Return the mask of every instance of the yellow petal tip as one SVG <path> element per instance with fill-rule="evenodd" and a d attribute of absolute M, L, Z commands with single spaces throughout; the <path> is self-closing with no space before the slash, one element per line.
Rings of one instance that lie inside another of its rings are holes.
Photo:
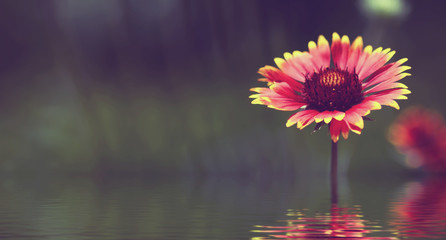
<path fill-rule="evenodd" d="M 364 53 L 365 52 L 370 54 L 371 53 L 373 48 L 372 47 L 371 45 L 367 45 L 364 49 Z"/>
<path fill-rule="evenodd" d="M 401 89 L 401 93 L 404 94 L 409 94 L 412 92 L 410 90 L 406 89 Z"/>
<path fill-rule="evenodd" d="M 339 121 L 343 120 L 345 116 L 345 112 L 342 112 L 337 115 L 333 117 L 335 118 L 335 119 Z"/>
<path fill-rule="evenodd" d="M 282 68 L 283 65 L 286 61 L 284 59 L 280 58 L 274 58 L 274 61 L 279 68 Z"/>
<path fill-rule="evenodd" d="M 336 32 L 335 31 L 332 35 L 332 41 L 339 41 L 340 39 L 340 37 L 338 33 Z"/>
<path fill-rule="evenodd" d="M 315 122 L 318 123 L 323 121 L 324 119 L 325 118 L 320 118 L 314 117 Z"/>
<path fill-rule="evenodd" d="M 324 121 L 327 125 L 328 124 L 331 122 L 332 118 L 333 117 L 326 117 L 325 119 L 324 117 Z"/>
<path fill-rule="evenodd" d="M 338 135 L 336 136 L 332 135 L 331 138 L 334 143 L 338 142 L 339 141 L 339 137 L 341 136 Z"/>
<path fill-rule="evenodd" d="M 362 132 L 358 130 L 354 130 L 352 129 L 350 130 L 356 134 L 360 135 L 361 133 Z"/>
<path fill-rule="evenodd" d="M 362 49 L 363 45 L 363 40 L 361 36 L 358 36 L 353 42 L 352 47 L 355 49 Z"/>
<path fill-rule="evenodd" d="M 323 35 L 319 35 L 318 40 L 318 44 L 319 46 L 328 45 L 328 41 L 327 40 Z"/>
<path fill-rule="evenodd" d="M 397 102 L 396 101 L 392 101 L 387 105 L 394 108 L 398 110 L 400 109 L 400 108 Z"/>
<path fill-rule="evenodd" d="M 377 102 L 373 101 L 371 102 L 372 104 L 371 110 L 377 110 L 381 109 L 381 104 Z"/>
<path fill-rule="evenodd" d="M 316 48 L 317 46 L 315 42 L 314 41 L 310 41 L 308 44 L 308 48 L 311 50 Z"/>

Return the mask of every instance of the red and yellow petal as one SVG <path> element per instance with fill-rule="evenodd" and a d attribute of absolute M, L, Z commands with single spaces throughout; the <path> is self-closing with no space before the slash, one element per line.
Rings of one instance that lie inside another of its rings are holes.
<path fill-rule="evenodd" d="M 259 69 L 258 73 L 262 75 L 268 79 L 265 81 L 274 83 L 275 82 L 286 82 L 292 89 L 296 91 L 301 92 L 302 86 L 302 84 L 284 73 L 280 70 L 274 67 L 270 66 L 266 66 Z M 263 82 L 263 79 L 258 79 Z"/>
<path fill-rule="evenodd" d="M 372 75 L 367 83 L 363 84 L 364 94 L 371 96 L 375 96 L 383 101 L 383 95 L 387 95 L 388 98 L 395 99 L 408 99 L 403 95 L 411 92 L 407 90 L 400 91 L 396 89 L 407 89 L 407 86 L 399 82 L 398 81 L 405 77 L 411 74 L 403 72 L 411 68 L 408 66 L 399 66 L 408 59 L 402 59 L 396 63 L 387 65 L 381 68 L 384 69 L 377 74 Z M 398 109 L 397 104 L 388 100 L 389 104 L 383 104 L 392 106 Z M 397 90 L 395 91 L 388 91 L 390 90 Z M 367 89 L 365 88 L 370 87 Z"/>
<path fill-rule="evenodd" d="M 314 120 L 314 118 L 319 112 L 315 110 L 303 110 L 292 115 L 288 120 L 286 124 L 287 127 L 289 127 L 295 124 L 297 124 L 297 128 L 302 129 L 313 122 Z"/>
<path fill-rule="evenodd" d="M 411 75 L 407 73 L 402 73 L 405 71 L 411 69 L 411 67 L 409 66 L 401 66 L 403 63 L 407 61 L 407 58 L 403 58 L 393 63 L 387 64 L 382 67 L 373 73 L 368 77 L 367 82 L 363 82 L 363 89 L 367 88 L 370 86 L 384 82 L 394 82 L 399 80 L 407 76 Z"/>
<path fill-rule="evenodd" d="M 370 94 L 380 92 L 385 90 L 394 89 L 405 89 L 409 88 L 404 84 L 399 82 L 395 82 L 389 81 L 388 82 L 384 82 L 377 85 L 365 91 L 364 90 L 364 94 Z M 401 79 L 407 75 L 401 75 L 397 78 Z"/>
<path fill-rule="evenodd" d="M 276 93 L 284 97 L 295 100 L 301 102 L 303 101 L 302 97 L 300 95 L 296 94 L 296 90 L 294 89 L 287 83 L 281 82 L 283 83 L 276 83 L 271 85 L 270 88 L 272 90 Z"/>
<path fill-rule="evenodd" d="M 407 89 L 403 88 L 398 88 L 400 89 L 388 89 L 372 95 L 366 97 L 366 100 L 373 101 L 375 101 L 382 105 L 386 105 L 394 108 L 398 110 L 399 109 L 399 105 L 393 100 L 399 99 L 403 99 L 407 98 L 403 95 L 409 94 L 412 92 Z"/>
<path fill-rule="evenodd" d="M 338 111 L 323 111 L 325 112 L 321 112 L 314 117 L 315 118 L 315 122 L 318 123 L 323 121 L 327 124 L 331 122 L 333 118 L 334 119 L 341 120 L 344 118 L 345 114 L 344 112 Z"/>
<path fill-rule="evenodd" d="M 381 109 L 381 104 L 375 101 L 367 99 L 364 100 L 364 101 L 352 107 L 349 111 L 355 112 L 361 116 L 365 116 L 369 114 L 372 110 L 377 110 Z"/>
<path fill-rule="evenodd" d="M 328 42 L 324 36 L 320 35 L 318 38 L 318 42 L 317 44 L 313 41 L 308 42 L 309 53 L 313 56 L 312 60 L 314 65 L 318 67 L 320 69 L 329 67 L 330 63 L 330 47 Z"/>
<path fill-rule="evenodd" d="M 395 53 L 395 51 L 391 51 L 389 48 L 382 50 L 381 46 L 373 51 L 373 52 L 366 51 L 367 47 L 366 48 L 362 54 L 363 56 L 361 56 L 357 66 L 356 71 L 359 80 L 361 81 L 372 74 L 386 64 L 391 58 Z M 360 63 L 361 57 L 363 57 L 364 60 L 360 66 Z M 370 46 L 370 51 L 371 51 L 372 48 Z"/>
<path fill-rule="evenodd" d="M 360 134 L 362 129 L 364 128 L 364 122 L 362 116 L 355 112 L 350 110 L 346 112 L 346 114 L 344 120 L 347 124 L 349 126 L 350 130 L 358 134 Z"/>
<path fill-rule="evenodd" d="M 334 32 L 332 36 L 332 44 L 331 49 L 333 61 L 334 65 L 338 68 L 342 70 L 345 70 L 347 65 L 349 49 L 350 49 L 350 42 L 349 37 L 345 35 L 341 38 L 338 33 Z"/>
<path fill-rule="evenodd" d="M 351 131 L 359 135 L 364 127 L 364 123 L 363 116 L 367 115 L 371 110 L 375 110 L 381 108 L 381 106 L 379 103 L 372 101 L 368 101 L 357 105 L 349 110 L 345 112 L 343 119 L 333 119 L 330 123 L 330 133 L 333 141 L 338 141 L 341 134 L 347 140 L 350 131 Z"/>
<path fill-rule="evenodd" d="M 301 96 L 295 94 L 293 90 L 287 83 L 283 82 L 279 83 L 275 83 L 268 88 L 251 88 L 250 90 L 258 94 L 253 94 L 249 97 L 254 99 L 251 104 L 257 104 L 266 105 L 271 108 L 286 111 L 293 111 L 297 110 L 307 104 L 302 101 Z"/>
<path fill-rule="evenodd" d="M 348 138 L 349 130 L 350 130 L 347 124 L 344 120 L 340 121 L 336 120 L 334 120 L 330 123 L 329 128 L 331 138 L 333 142 L 337 142 L 338 141 L 341 133 L 345 140 L 346 139 Z"/>
<path fill-rule="evenodd" d="M 355 71 L 358 60 L 362 53 L 363 45 L 363 41 L 362 37 L 358 36 L 353 42 L 349 50 L 347 63 L 346 68 L 350 73 L 353 73 Z"/>
<path fill-rule="evenodd" d="M 292 53 L 285 53 L 284 55 L 285 59 L 281 58 L 275 58 L 274 60 L 276 64 L 280 69 L 284 73 L 289 76 L 300 82 L 305 82 L 305 78 L 308 74 L 313 73 L 319 70 L 321 66 L 318 66 L 314 60 L 313 62 L 313 57 L 310 53 L 306 52 L 295 51 Z"/>

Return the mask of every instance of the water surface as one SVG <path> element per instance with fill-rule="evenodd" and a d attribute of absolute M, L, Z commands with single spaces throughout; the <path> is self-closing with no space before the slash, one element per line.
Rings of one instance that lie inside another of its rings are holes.
<path fill-rule="evenodd" d="M 52 239 L 56 240 L 85 239 L 93 240 L 106 239 L 277 239 L 281 238 L 318 239 L 346 238 L 351 239 L 415 239 L 446 238 L 446 191 L 444 179 L 370 181 L 366 180 L 342 180 L 339 187 L 339 204 L 331 205 L 327 181 L 323 178 L 305 179 L 249 179 L 227 176 L 228 177 L 204 178 L 183 177 L 173 178 L 139 178 L 121 177 L 93 178 L 87 177 L 3 178 L 0 190 L 0 239 Z"/>

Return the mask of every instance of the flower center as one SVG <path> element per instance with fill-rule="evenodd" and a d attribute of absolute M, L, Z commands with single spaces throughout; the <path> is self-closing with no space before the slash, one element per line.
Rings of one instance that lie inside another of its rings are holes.
<path fill-rule="evenodd" d="M 357 74 L 344 71 L 334 68 L 327 68 L 317 73 L 307 76 L 304 85 L 303 97 L 307 104 L 307 109 L 314 109 L 321 112 L 326 110 L 331 111 L 336 110 L 344 112 L 362 101 L 364 96 L 363 96 L 361 83 L 359 82 Z"/>

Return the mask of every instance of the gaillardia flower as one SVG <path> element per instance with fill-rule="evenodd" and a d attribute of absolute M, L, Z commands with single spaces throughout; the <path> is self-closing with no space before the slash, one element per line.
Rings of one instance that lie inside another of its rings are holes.
<path fill-rule="evenodd" d="M 409 108 L 402 113 L 389 128 L 389 133 L 388 137 L 390 142 L 395 146 L 397 150 L 406 155 L 405 164 L 408 166 L 413 168 L 422 167 L 427 171 L 432 172 L 446 172 L 446 124 L 441 114 L 435 111 L 423 108 L 424 107 L 415 106 Z"/>
<path fill-rule="evenodd" d="M 406 62 L 406 58 L 393 62 L 387 63 L 395 53 L 388 48 L 384 50 L 380 47 L 374 50 L 369 46 L 363 47 L 362 37 L 357 37 L 351 45 L 348 36 L 340 36 L 334 32 L 331 47 L 324 36 L 319 36 L 317 44 L 311 40 L 308 45 L 309 51 L 288 53 L 284 53 L 284 58 L 274 58 L 278 68 L 266 66 L 259 69 L 259 73 L 265 77 L 258 80 L 268 83 L 268 88 L 263 87 L 250 89 L 257 94 L 250 95 L 253 104 L 261 104 L 276 109 L 286 111 L 298 111 L 289 118 L 286 124 L 287 128 L 295 124 L 301 129 L 316 121 L 316 129 L 328 123 L 332 141 L 337 142 L 341 133 L 346 140 L 350 130 L 355 133 L 360 134 L 364 126 L 364 120 L 371 110 L 379 110 L 383 104 L 399 109 L 396 99 L 408 99 L 405 95 L 410 93 L 406 86 L 398 81 L 411 74 L 403 72 L 411 68 L 402 64 Z"/>

